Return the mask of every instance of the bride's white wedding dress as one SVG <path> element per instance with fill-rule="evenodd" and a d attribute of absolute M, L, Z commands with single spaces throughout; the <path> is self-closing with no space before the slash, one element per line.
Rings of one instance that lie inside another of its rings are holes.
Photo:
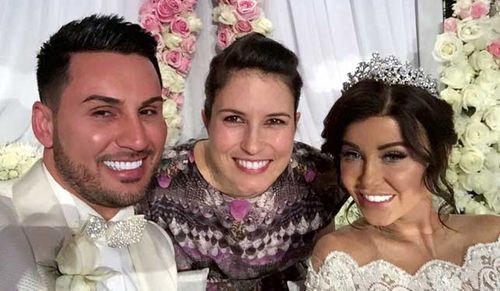
<path fill-rule="evenodd" d="M 491 290 L 500 291 L 500 237 L 496 242 L 476 244 L 468 248 L 462 267 L 444 260 L 433 260 L 426 263 L 413 275 L 394 265 L 384 260 L 377 260 L 360 267 L 346 252 L 334 251 L 327 256 L 319 272 L 315 272 L 310 263 L 306 282 L 307 290 L 340 290 L 344 291 L 353 290 L 370 290 L 374 291 L 391 290 L 395 291 L 418 290 L 464 290 L 468 291 L 477 290 Z"/>

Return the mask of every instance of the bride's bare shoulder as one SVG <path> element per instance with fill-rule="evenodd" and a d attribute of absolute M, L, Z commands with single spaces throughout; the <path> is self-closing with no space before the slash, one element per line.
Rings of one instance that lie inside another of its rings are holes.
<path fill-rule="evenodd" d="M 470 239 L 471 244 L 476 243 L 492 242 L 497 240 L 500 235 L 500 215 L 453 215 L 451 218 L 451 228 L 457 230 L 464 235 Z"/>
<path fill-rule="evenodd" d="M 315 245 L 311 259 L 312 264 L 316 272 L 323 265 L 324 261 L 328 255 L 335 251 L 343 252 L 349 254 L 354 260 L 359 261 L 367 260 L 366 255 L 374 252 L 370 252 L 371 244 L 370 231 L 365 227 L 358 225 L 348 225 L 328 233 L 321 237 Z"/>

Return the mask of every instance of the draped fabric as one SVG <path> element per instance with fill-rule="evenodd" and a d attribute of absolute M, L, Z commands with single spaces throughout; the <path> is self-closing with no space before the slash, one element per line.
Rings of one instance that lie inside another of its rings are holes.
<path fill-rule="evenodd" d="M 274 23 L 273 37 L 299 55 L 300 68 L 305 84 L 299 107 L 301 114 L 296 139 L 316 146 L 320 145 L 323 119 L 331 106 L 339 96 L 342 83 L 360 60 L 368 60 L 372 52 L 378 51 L 383 55 L 393 54 L 402 60 L 419 64 L 419 43 L 424 43 L 426 51 L 421 53 L 426 59 L 425 64 L 430 64 L 430 45 L 439 31 L 440 11 L 418 16 L 418 12 L 428 7 L 417 7 L 418 1 L 400 0 L 261 0 L 265 15 Z M 46 0 L 42 1 L 20 0 L 0 0 L 0 143 L 19 141 L 35 142 L 30 126 L 30 114 L 32 102 L 38 99 L 35 75 L 36 55 L 41 44 L 65 22 L 94 13 L 114 13 L 122 15 L 129 21 L 137 22 L 141 0 Z M 187 81 L 184 106 L 182 113 L 184 124 L 181 141 L 204 136 L 205 132 L 200 116 L 204 98 L 203 86 L 210 60 L 216 53 L 215 47 L 216 27 L 211 21 L 212 1 L 199 0 L 196 10 L 204 25 L 197 42 L 197 49 Z M 419 33 L 417 26 L 423 21 L 426 25 L 426 34 Z M 418 3 L 427 3 L 433 0 L 425 0 Z"/>

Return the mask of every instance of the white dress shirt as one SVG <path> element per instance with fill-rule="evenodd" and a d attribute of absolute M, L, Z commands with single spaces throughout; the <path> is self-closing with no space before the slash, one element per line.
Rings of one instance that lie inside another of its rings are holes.
<path fill-rule="evenodd" d="M 130 274 L 134 272 L 134 268 L 128 248 L 124 247 L 120 248 L 112 248 L 107 245 L 104 238 L 99 238 L 96 242 L 99 252 L 98 259 L 95 267 L 108 267 L 120 273 L 106 280 L 102 283 L 97 283 L 97 290 L 112 290 L 139 291 L 138 283 L 134 281 Z M 90 215 L 103 217 L 83 201 L 63 188 L 54 179 L 43 164 L 43 170 L 56 197 L 60 204 L 68 226 L 75 232 L 81 229 Z M 110 221 L 117 221 L 122 220 L 134 215 L 134 208 L 130 206 L 120 210 Z"/>

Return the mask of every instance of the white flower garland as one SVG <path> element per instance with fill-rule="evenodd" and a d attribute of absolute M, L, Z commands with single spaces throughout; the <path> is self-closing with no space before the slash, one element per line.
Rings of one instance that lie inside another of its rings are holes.
<path fill-rule="evenodd" d="M 444 85 L 444 89 L 440 93 L 440 97 L 446 101 L 452 106 L 455 113 L 455 129 L 460 140 L 453 148 L 447 173 L 447 178 L 454 188 L 457 206 L 463 213 L 500 213 L 500 141 L 500 16 L 498 12 L 500 8 L 500 0 L 492 6 L 490 0 L 458 0 L 453 5 L 454 16 L 444 20 L 444 32 L 437 37 L 433 52 L 434 58 L 442 63 L 442 70 L 440 74 L 440 80 Z"/>

